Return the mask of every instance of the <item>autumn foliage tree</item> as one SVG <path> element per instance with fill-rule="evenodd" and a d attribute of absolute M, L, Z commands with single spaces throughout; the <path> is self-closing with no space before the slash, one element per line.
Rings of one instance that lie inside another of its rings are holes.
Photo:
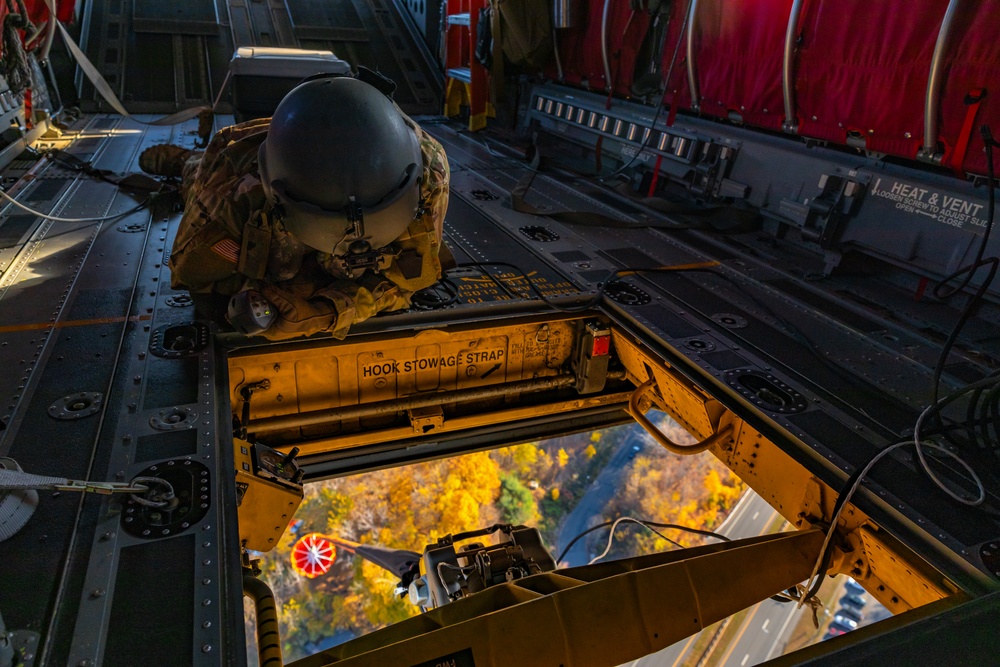
<path fill-rule="evenodd" d="M 501 478 L 501 488 L 497 504 L 500 511 L 500 518 L 503 522 L 518 525 L 528 525 L 534 522 L 537 515 L 535 499 L 530 490 L 515 476 L 511 474 L 503 474 Z"/>

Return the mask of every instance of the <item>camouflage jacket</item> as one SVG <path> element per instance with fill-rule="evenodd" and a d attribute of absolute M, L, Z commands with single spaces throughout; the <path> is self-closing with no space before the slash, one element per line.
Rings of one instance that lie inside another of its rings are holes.
<path fill-rule="evenodd" d="M 390 266 L 377 275 L 369 272 L 357 280 L 339 278 L 330 256 L 307 247 L 273 217 L 260 182 L 257 163 L 258 149 L 267 134 L 269 119 L 253 120 L 218 131 L 203 155 L 189 159 L 184 166 L 183 191 L 185 207 L 169 261 L 174 289 L 229 296 L 248 289 L 257 289 L 277 308 L 278 320 L 262 335 L 277 339 L 328 331 L 340 339 L 352 325 L 381 312 L 409 307 L 411 293 L 434 284 L 441 276 L 439 253 L 449 194 L 449 168 L 443 147 L 404 114 L 405 121 L 417 135 L 422 151 L 421 213 L 395 242 L 400 252 Z"/>

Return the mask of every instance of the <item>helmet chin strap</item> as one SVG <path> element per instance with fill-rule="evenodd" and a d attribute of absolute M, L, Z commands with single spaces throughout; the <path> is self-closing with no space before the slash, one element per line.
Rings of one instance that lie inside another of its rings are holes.
<path fill-rule="evenodd" d="M 352 227 L 350 232 L 345 236 L 345 240 L 352 238 L 357 239 L 363 239 L 365 235 L 364 218 L 362 206 L 357 201 L 353 194 L 349 199 L 347 206 L 346 216 Z"/>

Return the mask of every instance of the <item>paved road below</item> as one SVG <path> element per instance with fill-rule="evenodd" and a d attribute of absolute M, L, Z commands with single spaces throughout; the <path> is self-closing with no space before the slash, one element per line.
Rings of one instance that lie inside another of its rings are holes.
<path fill-rule="evenodd" d="M 628 462 L 635 453 L 633 446 L 645 446 L 645 433 L 636 425 L 623 440 L 604 467 L 571 512 L 564 518 L 559 532 L 557 556 L 573 538 L 603 519 L 603 510 L 619 488 L 619 483 Z M 587 564 L 591 558 L 586 548 L 587 538 L 577 542 L 567 554 L 560 567 L 573 567 Z"/>

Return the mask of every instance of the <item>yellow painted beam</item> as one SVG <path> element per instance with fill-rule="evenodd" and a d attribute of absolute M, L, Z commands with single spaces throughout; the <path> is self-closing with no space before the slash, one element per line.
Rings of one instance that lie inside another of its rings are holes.
<path fill-rule="evenodd" d="M 512 665 L 561 665 L 565 667 L 600 667 L 621 664 L 666 647 L 808 577 L 824 537 L 818 529 L 770 535 L 544 573 L 497 586 L 291 664 L 295 667 L 357 667 L 364 665 L 474 664 L 478 667 L 508 667 Z"/>

